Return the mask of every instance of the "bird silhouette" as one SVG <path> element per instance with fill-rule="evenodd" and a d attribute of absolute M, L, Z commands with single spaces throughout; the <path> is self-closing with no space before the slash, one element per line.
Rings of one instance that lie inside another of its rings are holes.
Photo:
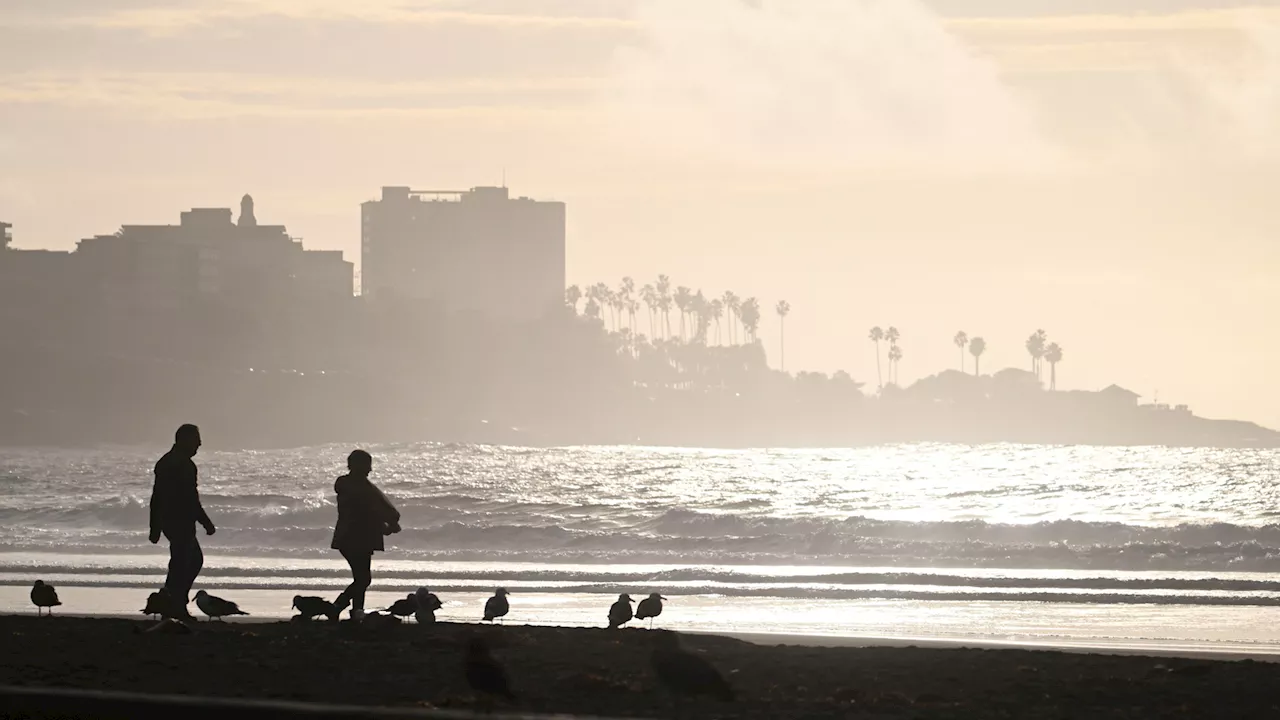
<path fill-rule="evenodd" d="M 471 689 L 491 705 L 493 698 L 501 698 L 514 703 L 517 699 L 510 687 L 508 677 L 504 667 L 492 656 L 486 642 L 480 636 L 473 636 L 469 638 L 465 658 L 464 669 L 467 682 Z"/>
<path fill-rule="evenodd" d="M 163 589 L 152 593 L 148 596 L 145 607 L 141 611 L 142 613 L 153 617 L 166 617 L 172 613 L 172 607 L 167 594 Z"/>
<path fill-rule="evenodd" d="M 320 597 L 299 595 L 293 598 L 292 608 L 299 612 L 298 618 L 310 620 L 318 616 L 324 615 L 335 622 L 338 618 L 338 611 L 332 603 Z"/>
<path fill-rule="evenodd" d="M 486 601 L 484 616 L 483 620 L 491 622 L 508 614 L 509 610 L 509 603 L 507 599 L 508 591 L 503 588 L 499 588 L 495 591 L 495 595 Z"/>
<path fill-rule="evenodd" d="M 653 619 L 660 615 L 663 609 L 663 601 L 667 599 L 658 593 L 651 593 L 648 597 L 642 600 L 636 608 L 635 617 L 638 620 L 649 620 L 649 627 L 652 628 L 653 623 Z"/>
<path fill-rule="evenodd" d="M 435 611 L 442 608 L 442 604 L 438 597 L 432 593 L 425 587 L 421 587 L 413 594 L 417 603 L 417 608 L 415 615 L 417 622 L 421 624 L 430 624 L 435 622 Z"/>
<path fill-rule="evenodd" d="M 198 608 L 212 620 L 218 620 L 226 616 L 237 615 L 247 615 L 249 614 L 239 609 L 235 603 L 211 595 L 202 590 L 195 595 L 195 601 Z"/>
<path fill-rule="evenodd" d="M 45 583 L 41 580 L 36 580 L 32 588 L 30 594 L 30 598 L 33 604 L 37 606 L 38 614 L 43 614 L 43 610 L 47 609 L 50 616 L 52 615 L 52 608 L 62 604 L 57 595 L 55 588 L 51 585 Z"/>
<path fill-rule="evenodd" d="M 398 600 L 387 609 L 387 612 L 394 616 L 399 617 L 406 618 L 415 614 L 418 606 L 415 594 L 410 594 L 405 598 Z"/>
<path fill-rule="evenodd" d="M 710 696 L 730 703 L 735 697 L 734 692 L 717 669 L 706 660 L 682 648 L 677 633 L 661 629 L 655 635 L 651 658 L 651 665 L 660 683 L 675 696 Z"/>
<path fill-rule="evenodd" d="M 624 593 L 620 595 L 618 600 L 611 606 L 608 614 L 609 628 L 614 629 L 619 628 L 633 618 L 633 613 L 631 605 L 634 602 L 629 595 Z"/>

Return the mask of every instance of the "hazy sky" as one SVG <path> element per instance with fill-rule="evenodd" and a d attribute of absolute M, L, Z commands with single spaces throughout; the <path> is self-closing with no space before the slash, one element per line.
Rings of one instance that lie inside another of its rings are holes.
<path fill-rule="evenodd" d="M 661 271 L 692 287 L 790 301 L 788 369 L 847 370 L 874 383 L 875 360 L 866 332 L 875 323 L 903 331 L 905 381 L 959 363 L 951 338 L 959 328 L 989 341 L 984 367 L 1027 366 L 1023 340 L 1039 326 L 1065 347 L 1061 386 L 1094 389 L 1112 381 L 1211 416 L 1238 416 L 1280 427 L 1280 399 L 1268 362 L 1280 357 L 1280 335 L 1270 327 L 1280 288 L 1280 6 L 1219 0 L 89 0 L 0 0 L 0 218 L 12 222 L 19 246 L 64 248 L 125 223 L 168 223 L 190 206 L 234 206 L 245 191 L 256 196 L 260 221 L 285 224 L 310 247 L 343 249 L 358 262 L 359 205 L 387 184 L 459 188 L 500 183 L 504 170 L 514 193 L 569 202 L 569 278 L 582 284 L 633 275 L 641 285 Z M 768 314 L 762 335 L 776 356 L 777 319 Z"/>

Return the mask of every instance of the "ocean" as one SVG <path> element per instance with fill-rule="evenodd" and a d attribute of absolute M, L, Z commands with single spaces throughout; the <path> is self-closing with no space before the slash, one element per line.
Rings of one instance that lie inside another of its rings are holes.
<path fill-rule="evenodd" d="M 372 608 L 427 585 L 446 602 L 441 619 L 476 620 L 486 596 L 500 584 L 512 591 L 512 623 L 599 625 L 615 595 L 660 592 L 670 599 L 658 624 L 677 629 L 849 637 L 926 638 L 1121 647 L 1162 645 L 1280 653 L 1280 451 L 1250 450 L 920 444 L 825 450 L 728 450 L 619 447 L 526 448 L 419 444 L 372 446 L 376 481 L 402 511 L 404 529 L 375 560 Z M 0 612 L 32 612 L 25 593 L 37 577 L 58 586 L 67 613 L 137 614 L 148 592 L 162 583 L 167 555 L 146 540 L 152 464 L 167 447 L 76 449 L 0 449 Z M 332 486 L 351 446 L 326 446 L 291 450 L 200 453 L 201 496 L 219 531 L 202 539 L 207 562 L 197 587 L 237 601 L 257 617 L 288 617 L 293 594 L 335 595 L 346 582 L 346 564 L 328 547 L 335 513 Z"/>

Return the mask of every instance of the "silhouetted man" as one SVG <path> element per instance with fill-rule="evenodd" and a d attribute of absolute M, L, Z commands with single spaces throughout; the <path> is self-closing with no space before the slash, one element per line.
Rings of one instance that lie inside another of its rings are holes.
<path fill-rule="evenodd" d="M 169 540 L 170 558 L 165 588 L 174 606 L 174 616 L 188 620 L 191 616 L 186 609 L 190 591 L 203 565 L 203 556 L 196 534 L 196 523 L 202 525 L 209 536 L 216 530 L 201 504 L 197 486 L 197 469 L 193 459 L 201 445 L 200 431 L 195 425 L 185 424 L 176 431 L 174 447 L 155 464 L 155 481 L 150 507 L 150 543 L 158 543 L 162 534 Z"/>

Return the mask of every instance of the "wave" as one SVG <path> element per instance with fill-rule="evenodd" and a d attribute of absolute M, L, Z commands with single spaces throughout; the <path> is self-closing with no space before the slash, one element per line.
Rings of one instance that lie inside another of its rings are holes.
<path fill-rule="evenodd" d="M 466 560 L 513 559 L 559 562 L 685 562 L 701 564 L 813 564 L 902 567 L 934 566 L 1148 570 L 1280 571 L 1280 524 L 1185 523 L 1160 526 L 1066 519 L 1025 523 L 996 523 L 983 520 L 923 521 L 889 520 L 857 515 L 842 517 L 782 517 L 762 513 L 759 501 L 735 498 L 714 511 L 648 505 L 638 499 L 616 504 L 488 499 L 479 491 L 454 490 L 428 496 L 396 495 L 406 530 L 390 539 L 391 546 L 411 557 Z M 147 497 L 135 493 L 97 503 L 42 496 L 0 510 L 0 549 L 91 552 L 135 547 L 148 522 Z M 297 496 L 280 493 L 205 494 L 204 503 L 219 526 L 219 544 L 245 549 L 249 554 L 292 556 L 327 552 L 335 510 L 324 490 Z"/>
<path fill-rule="evenodd" d="M 1132 592 L 1172 591 L 1280 593 L 1280 580 L 1206 577 L 1098 577 L 992 576 L 927 572 L 852 572 L 759 574 L 701 567 L 646 571 L 490 569 L 460 569 L 436 570 L 432 574 L 454 581 L 497 581 L 531 583 L 647 584 L 668 586 L 698 584 L 721 591 L 727 587 L 824 585 L 829 586 L 906 586 L 955 587 L 1016 590 L 1037 589 L 1126 590 Z M 76 565 L 45 563 L 0 563 L 0 574 L 153 576 L 164 569 L 159 565 Z M 270 566 L 253 567 L 213 566 L 204 570 L 202 577 L 237 578 L 348 578 L 349 570 L 340 567 Z M 421 579 L 427 570 L 399 568 L 378 569 L 377 577 L 388 579 Z"/>
<path fill-rule="evenodd" d="M 1280 606 L 1280 596 L 1220 594 L 1216 595 L 1165 595 L 1122 593 L 1078 593 L 1050 590 L 1039 590 L 1010 593 L 979 589 L 833 588 L 794 587 L 766 588 L 689 584 L 661 591 L 668 597 L 692 596 L 777 598 L 823 600 L 886 600 L 1065 603 L 1100 605 L 1121 605 Z M 346 579 L 333 578 L 329 583 L 315 577 L 282 578 L 268 576 L 258 581 L 209 574 L 201 576 L 201 585 L 222 590 L 277 590 L 293 592 L 335 590 L 346 584 Z M 548 585 L 528 584 L 516 585 L 503 581 L 514 594 L 585 594 L 611 596 L 623 592 L 637 592 L 637 583 L 561 584 Z M 154 588 L 163 583 L 163 573 L 149 575 L 138 574 L 133 578 L 111 578 L 91 575 L 66 579 L 55 574 L 43 576 L 52 583 L 83 587 Z M 378 590 L 384 592 L 409 593 L 426 583 L 436 594 L 488 592 L 488 586 L 416 579 L 392 578 L 388 581 L 379 576 Z M 25 578 L 0 578 L 0 586 L 26 586 L 29 581 Z M 642 587 L 647 590 L 658 585 L 646 582 Z"/>

